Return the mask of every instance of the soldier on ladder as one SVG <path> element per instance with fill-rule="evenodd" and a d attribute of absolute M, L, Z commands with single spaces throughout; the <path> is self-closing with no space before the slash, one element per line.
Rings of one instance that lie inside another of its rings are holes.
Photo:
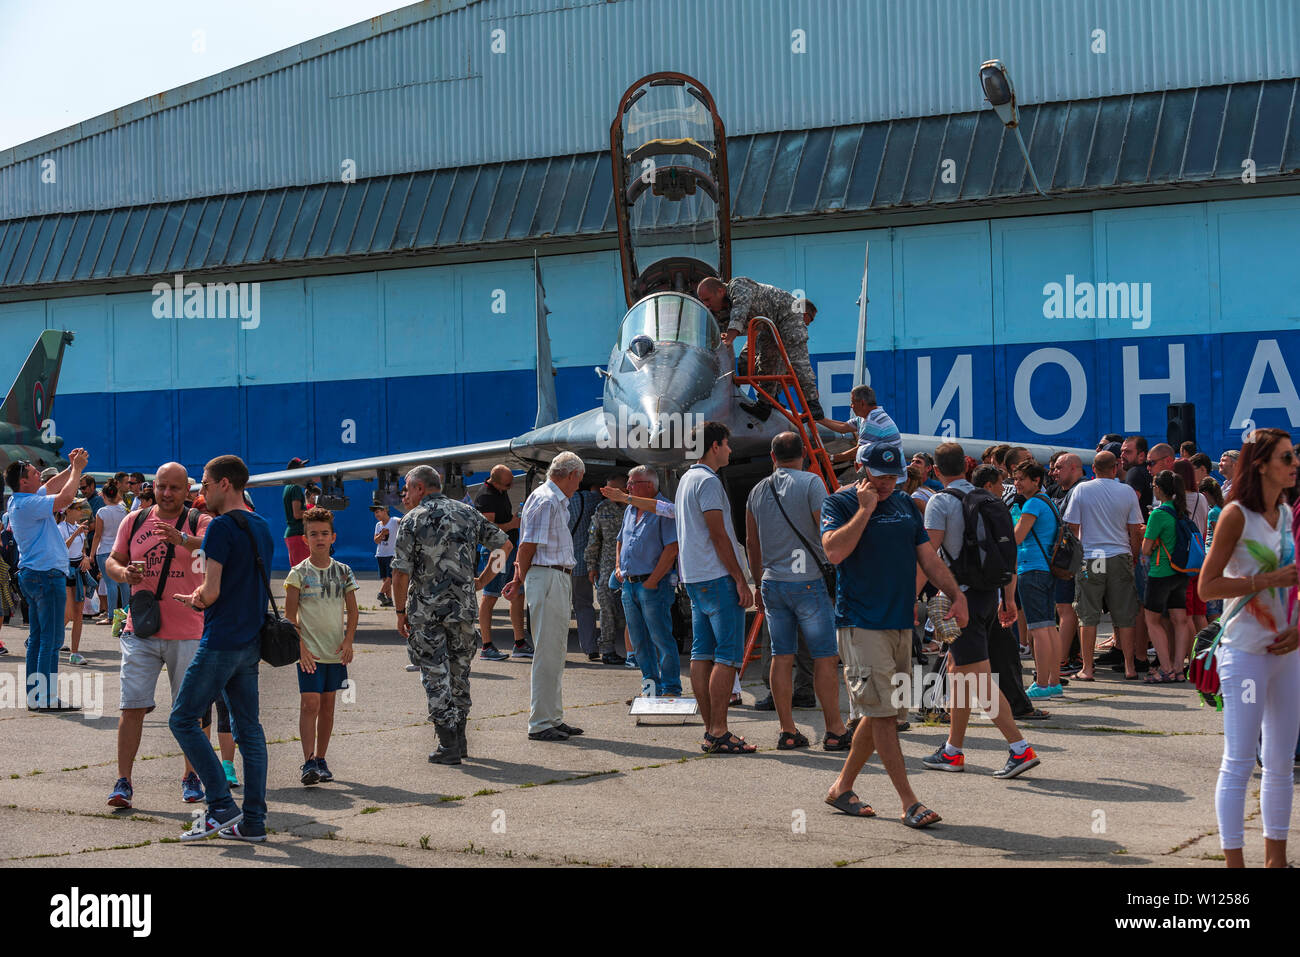
<path fill-rule="evenodd" d="M 815 313 L 815 307 L 806 300 L 799 300 L 784 290 L 743 277 L 738 277 L 725 284 L 717 278 L 706 278 L 697 285 L 697 296 L 726 328 L 721 338 L 725 345 L 745 334 L 750 318 L 764 316 L 771 320 L 781 335 L 791 366 L 798 379 L 813 419 L 821 422 L 824 416 L 808 351 L 807 324 Z M 758 337 L 755 369 L 761 374 L 780 374 L 786 372 L 778 347 L 767 331 Z M 764 420 L 771 414 L 772 406 L 761 398 L 747 411 Z"/>

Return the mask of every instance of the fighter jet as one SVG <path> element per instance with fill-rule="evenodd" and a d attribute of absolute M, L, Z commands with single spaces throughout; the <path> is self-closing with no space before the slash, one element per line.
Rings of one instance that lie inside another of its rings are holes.
<path fill-rule="evenodd" d="M 634 82 L 619 99 L 610 130 L 613 185 L 623 283 L 627 307 L 606 367 L 595 370 L 604 379 L 602 405 L 570 418 L 558 420 L 540 269 L 536 272 L 538 416 L 533 430 L 513 438 L 312 466 L 252 476 L 249 485 L 275 485 L 318 477 L 322 487 L 319 505 L 344 509 L 343 479 L 374 479 L 379 485 L 374 499 L 395 505 L 399 474 L 420 463 L 440 466 L 448 494 L 460 495 L 467 477 L 501 461 L 528 474 L 527 489 L 555 455 L 566 450 L 579 454 L 594 478 L 617 467 L 647 464 L 661 471 L 661 488 L 671 491 L 678 473 L 700 455 L 698 426 L 709 420 L 726 423 L 731 431 L 732 464 L 723 472 L 733 501 L 743 503 L 752 483 L 770 471 L 769 446 L 774 435 L 791 428 L 792 419 L 777 413 L 762 421 L 745 410 L 749 399 L 735 380 L 737 366 L 733 345 L 722 345 L 718 322 L 693 293 L 699 281 L 707 277 L 731 279 L 730 208 L 725 129 L 711 94 L 698 80 L 678 72 L 657 72 Z M 931 451 L 939 440 L 933 436 L 904 435 L 904 452 Z M 831 452 L 847 448 L 852 440 L 823 428 L 820 441 Z M 1030 446 L 1043 461 L 1052 449 Z"/>
<path fill-rule="evenodd" d="M 60 453 L 65 440 L 54 433 L 53 406 L 64 350 L 74 340 L 74 333 L 60 330 L 47 330 L 42 332 L 0 407 L 0 470 L 15 460 L 28 461 L 42 468 L 53 466 L 63 470 L 69 463 Z"/>

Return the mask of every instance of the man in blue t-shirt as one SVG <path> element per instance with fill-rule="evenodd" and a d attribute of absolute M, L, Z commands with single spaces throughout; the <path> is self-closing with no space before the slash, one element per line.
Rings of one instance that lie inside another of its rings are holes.
<path fill-rule="evenodd" d="M 208 801 L 207 812 L 180 839 L 188 842 L 213 836 L 253 842 L 265 842 L 267 751 L 259 716 L 258 669 L 260 658 L 260 635 L 269 599 L 267 576 L 275 545 L 267 521 L 246 509 L 243 492 L 249 473 L 242 460 L 232 454 L 213 458 L 204 468 L 202 487 L 207 510 L 216 514 L 203 539 L 204 584 L 192 594 L 175 598 L 204 613 L 204 627 L 199 648 L 185 674 L 169 719 L 169 728 L 202 781 Z M 246 792 L 242 812 L 232 799 L 224 770 L 200 726 L 200 718 L 223 692 L 229 707 L 236 738 L 244 763 Z"/>
<path fill-rule="evenodd" d="M 828 560 L 838 566 L 836 613 L 838 647 L 852 701 L 864 717 L 856 729 L 848 758 L 825 801 L 850 816 L 874 816 L 874 811 L 852 792 L 853 782 L 876 749 L 904 808 L 903 822 L 912 828 L 928 827 L 941 817 L 918 801 L 908 781 L 897 734 L 897 721 L 906 717 L 909 695 L 896 693 L 909 687 L 911 667 L 911 646 L 918 562 L 928 579 L 952 599 L 952 615 L 962 627 L 967 623 L 966 600 L 952 575 L 929 544 L 929 538 L 909 497 L 895 488 L 899 478 L 905 474 L 900 451 L 892 444 L 878 443 L 859 451 L 860 480 L 827 497 L 822 506 L 822 544 Z"/>
<path fill-rule="evenodd" d="M 54 475 L 42 484 L 40 470 L 28 462 L 10 462 L 5 471 L 5 482 L 12 491 L 6 515 L 19 553 L 18 581 L 29 608 L 29 635 L 26 659 L 26 690 L 28 711 L 63 711 L 78 710 L 57 698 L 58 655 L 63 639 L 69 550 L 53 516 L 69 507 L 76 495 L 81 473 L 88 461 L 88 453 L 79 447 L 69 454 L 69 468 Z"/>

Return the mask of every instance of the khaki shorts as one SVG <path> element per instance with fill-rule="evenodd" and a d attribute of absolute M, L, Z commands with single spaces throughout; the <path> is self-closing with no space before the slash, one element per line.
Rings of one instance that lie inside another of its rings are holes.
<path fill-rule="evenodd" d="M 182 640 L 137 637 L 124 629 L 119 639 L 122 657 L 120 671 L 120 710 L 143 708 L 148 712 L 154 710 L 156 686 L 163 667 L 167 668 L 172 701 L 174 705 L 185 673 L 198 650 L 200 639 Z"/>
<path fill-rule="evenodd" d="M 1075 577 L 1075 599 L 1073 605 L 1083 627 L 1097 627 L 1103 612 L 1103 599 L 1115 626 L 1125 628 L 1135 625 L 1139 604 L 1131 556 L 1126 553 L 1117 556 L 1093 558 L 1085 557 L 1082 568 Z"/>
<path fill-rule="evenodd" d="M 839 627 L 837 633 L 839 654 L 845 667 L 846 684 L 855 711 L 868 718 L 897 717 L 900 721 L 908 718 L 907 694 L 900 690 L 901 705 L 893 705 L 896 687 L 894 675 L 911 676 L 912 629 L 877 630 L 851 627 Z"/>

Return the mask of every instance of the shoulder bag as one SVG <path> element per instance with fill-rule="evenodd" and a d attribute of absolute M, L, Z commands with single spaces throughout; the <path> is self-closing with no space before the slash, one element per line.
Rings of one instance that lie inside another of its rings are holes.
<path fill-rule="evenodd" d="M 250 543 L 255 561 L 270 601 L 271 611 L 265 613 L 265 619 L 259 633 L 261 659 L 273 667 L 280 667 L 297 662 L 300 658 L 300 639 L 296 625 L 281 617 L 270 586 L 269 576 L 248 523 L 247 516 L 238 509 L 229 513 L 234 521 L 245 533 Z"/>
<path fill-rule="evenodd" d="M 161 614 L 160 605 L 167 582 L 169 572 L 175 553 L 175 547 L 169 542 L 166 548 L 165 556 L 161 567 L 157 587 L 152 591 L 132 591 L 129 601 L 132 634 L 141 638 L 151 638 L 161 629 Z M 153 509 L 142 509 L 143 515 L 136 520 L 132 532 L 133 537 Z M 179 530 L 184 523 L 186 515 L 182 513 L 175 527 Z"/>

